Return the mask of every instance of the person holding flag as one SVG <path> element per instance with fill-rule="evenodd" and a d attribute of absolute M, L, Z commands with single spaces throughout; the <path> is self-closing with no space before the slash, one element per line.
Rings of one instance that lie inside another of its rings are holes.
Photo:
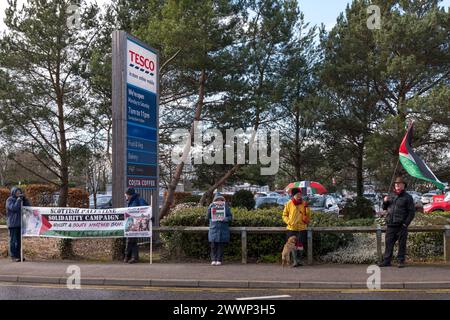
<path fill-rule="evenodd" d="M 386 237 L 386 248 L 384 256 L 384 261 L 378 266 L 383 267 L 390 266 L 393 253 L 393 249 L 396 242 L 399 241 L 398 258 L 398 267 L 403 268 L 405 264 L 406 245 L 407 241 L 408 227 L 414 218 L 415 214 L 415 206 L 413 198 L 405 190 L 406 184 L 402 177 L 397 177 L 394 186 L 395 195 L 384 197 L 383 210 L 387 210 L 387 215 L 386 220 L 387 224 Z M 446 187 L 435 175 L 431 170 L 413 150 L 412 146 L 413 128 L 413 122 L 411 122 L 401 143 L 399 150 L 399 161 L 408 174 L 418 179 L 424 180 L 432 183 L 442 190 Z"/>
<path fill-rule="evenodd" d="M 406 247 L 407 243 L 408 227 L 414 218 L 415 214 L 415 207 L 413 197 L 405 191 L 406 185 L 402 177 L 397 177 L 394 184 L 394 196 L 385 196 L 383 203 L 383 210 L 387 210 L 386 223 L 387 225 L 385 242 L 386 244 L 383 262 L 378 266 L 383 267 L 391 266 L 391 262 L 394 246 L 397 241 L 399 242 L 397 260 L 398 258 L 398 267 L 401 268 L 405 267 Z"/>

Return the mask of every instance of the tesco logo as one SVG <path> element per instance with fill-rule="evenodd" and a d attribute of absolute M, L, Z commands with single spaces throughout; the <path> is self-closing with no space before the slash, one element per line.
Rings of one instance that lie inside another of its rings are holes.
<path fill-rule="evenodd" d="M 145 73 L 153 73 L 155 69 L 155 65 L 154 61 L 151 60 L 131 50 L 129 50 L 131 63 L 130 66 L 132 66 L 138 69 L 141 67 L 140 71 L 145 71 Z M 135 67 L 134 63 L 135 64 L 137 65 Z"/>

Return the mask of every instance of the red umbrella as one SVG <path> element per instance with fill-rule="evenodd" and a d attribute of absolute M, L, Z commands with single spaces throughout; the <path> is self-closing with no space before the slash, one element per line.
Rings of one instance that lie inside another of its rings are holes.
<path fill-rule="evenodd" d="M 304 195 L 311 194 L 323 194 L 327 193 L 327 191 L 325 187 L 321 184 L 317 182 L 313 181 L 300 181 L 298 182 L 292 182 L 288 184 L 285 188 L 285 191 L 290 193 L 291 189 L 298 188 L 300 188 L 302 192 Z"/>

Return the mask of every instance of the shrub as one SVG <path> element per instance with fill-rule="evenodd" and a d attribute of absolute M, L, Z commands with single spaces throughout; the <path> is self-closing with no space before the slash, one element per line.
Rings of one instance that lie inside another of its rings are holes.
<path fill-rule="evenodd" d="M 47 207 L 52 205 L 53 201 L 53 195 L 57 188 L 53 185 L 35 184 L 31 184 L 26 186 L 23 190 L 26 196 L 29 200 L 32 206 L 43 207 Z"/>
<path fill-rule="evenodd" d="M 376 263 L 378 259 L 377 257 L 376 238 L 376 234 L 355 234 L 353 240 L 347 246 L 339 248 L 338 250 L 328 253 L 319 259 L 323 262 L 329 263 L 350 264 L 369 264 Z"/>
<path fill-rule="evenodd" d="M 408 238 L 407 252 L 410 257 L 416 259 L 438 258 L 442 256 L 444 247 L 442 232 L 422 232 L 418 233 L 409 233 Z M 411 225 L 414 226 L 439 225 L 445 225 L 450 224 L 450 217 L 436 214 L 431 215 L 429 214 L 417 213 Z"/>
<path fill-rule="evenodd" d="M 5 206 L 7 198 L 10 196 L 10 190 L 6 188 L 0 188 L 0 219 L 6 216 L 6 206 Z"/>
<path fill-rule="evenodd" d="M 265 203 L 261 205 L 260 205 L 258 209 L 268 209 L 277 208 L 281 210 L 282 211 L 284 207 L 281 206 L 275 203 Z"/>
<path fill-rule="evenodd" d="M 183 200 L 187 197 L 188 197 L 193 195 L 189 192 L 174 192 L 173 202 L 171 207 L 173 207 L 181 203 L 183 203 Z M 166 190 L 164 193 L 164 202 L 167 198 L 168 193 Z"/>
<path fill-rule="evenodd" d="M 89 208 L 89 194 L 85 191 L 81 189 L 75 188 L 70 188 L 68 193 L 68 197 L 67 202 L 68 207 L 83 208 Z"/>
<path fill-rule="evenodd" d="M 201 197 L 200 195 L 189 195 L 182 198 L 179 201 L 179 203 L 198 203 L 200 201 Z"/>
<path fill-rule="evenodd" d="M 321 258 L 322 261 L 330 263 L 349 263 L 353 264 L 358 263 L 373 263 L 377 261 L 376 246 L 376 236 L 373 234 L 356 234 L 353 241 L 348 245 L 326 255 Z M 441 232 L 426 232 L 414 233 L 410 232 L 408 236 L 407 253 L 409 258 L 415 260 L 432 259 L 441 258 L 443 251 L 443 238 Z M 436 225 L 444 225 L 450 223 L 450 217 L 445 217 L 438 215 L 433 215 L 417 213 L 411 225 L 413 226 Z M 379 218 L 377 224 L 385 225 L 384 218 Z M 353 222 L 359 225 L 364 224 L 364 220 L 354 220 Z M 394 254 L 398 251 L 398 246 L 395 247 Z M 382 243 L 383 251 L 386 245 Z M 370 223 L 368 219 L 365 223 Z"/>
<path fill-rule="evenodd" d="M 232 203 L 233 207 L 237 207 L 246 208 L 249 210 L 253 209 L 255 205 L 255 202 L 253 193 L 247 190 L 240 190 L 235 193 L 232 198 Z"/>
<path fill-rule="evenodd" d="M 175 232 L 161 234 L 164 250 L 162 258 L 207 259 L 209 255 L 209 245 L 206 233 L 186 233 Z M 278 261 L 281 257 L 281 251 L 285 242 L 286 234 L 259 234 L 249 233 L 247 247 L 248 260 Z M 233 220 L 231 226 L 236 227 L 242 226 L 263 227 L 285 227 L 282 217 L 282 209 L 268 209 L 248 210 L 244 208 L 232 208 Z M 206 207 L 197 207 L 193 208 L 181 209 L 169 215 L 161 221 L 161 225 L 166 226 L 207 226 Z M 314 234 L 314 256 L 319 255 L 333 251 L 352 240 L 352 234 L 318 234 Z M 313 213 L 311 225 L 316 226 L 345 226 L 348 222 L 339 219 L 332 215 L 320 213 Z M 225 248 L 225 255 L 228 260 L 239 260 L 241 256 L 241 243 L 240 234 L 231 233 L 230 243 Z M 369 224 L 369 220 L 362 220 L 365 224 Z"/>
<path fill-rule="evenodd" d="M 357 197 L 354 199 L 352 199 L 347 202 L 342 211 L 344 218 L 348 220 L 354 219 L 365 218 L 370 218 L 374 217 L 375 212 L 373 207 L 373 203 L 370 200 L 363 197 Z"/>

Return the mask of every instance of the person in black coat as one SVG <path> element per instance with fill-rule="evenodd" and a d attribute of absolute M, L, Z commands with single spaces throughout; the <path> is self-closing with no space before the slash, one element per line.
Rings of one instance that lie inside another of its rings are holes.
<path fill-rule="evenodd" d="M 137 238 L 126 238 L 126 242 L 125 255 L 124 262 L 132 264 L 138 262 L 139 258 L 139 250 L 138 245 Z M 148 206 L 147 202 L 136 193 L 134 188 L 128 188 L 125 193 L 125 195 L 127 202 L 127 206 L 129 207 Z"/>
<path fill-rule="evenodd" d="M 405 191 L 406 186 L 407 186 L 402 177 L 398 177 L 395 181 L 394 188 L 395 194 L 392 196 L 385 196 L 383 203 L 383 210 L 387 210 L 386 222 L 387 226 L 385 241 L 386 245 L 383 263 L 378 265 L 381 267 L 391 266 L 391 261 L 393 254 L 394 245 L 398 240 L 398 267 L 401 268 L 405 267 L 405 262 L 408 228 L 415 216 L 415 205 L 412 196 Z"/>
<path fill-rule="evenodd" d="M 21 189 L 17 187 L 13 187 L 11 190 L 11 195 L 6 201 L 6 206 L 7 224 L 9 232 L 9 254 L 12 260 L 17 262 L 21 261 L 21 211 L 22 206 L 30 206 L 29 202 L 26 198 Z"/>

